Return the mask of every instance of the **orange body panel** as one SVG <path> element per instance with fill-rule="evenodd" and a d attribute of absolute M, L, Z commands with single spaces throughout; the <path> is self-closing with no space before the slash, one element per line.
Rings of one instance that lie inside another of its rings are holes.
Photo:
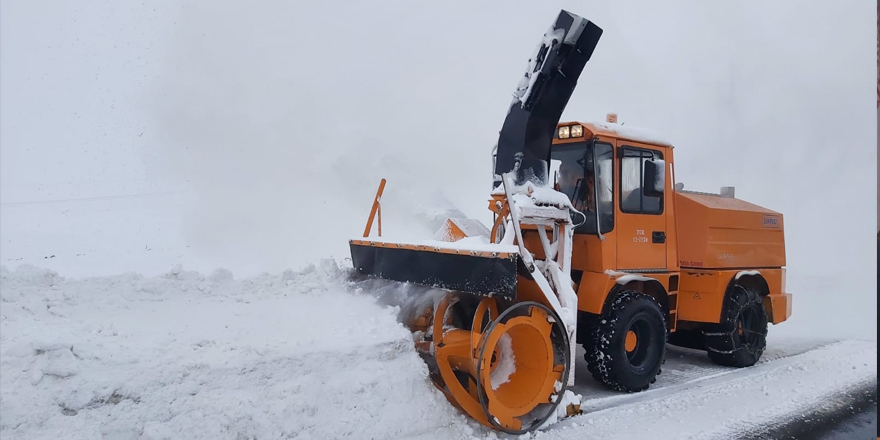
<path fill-rule="evenodd" d="M 681 272 L 681 282 L 679 298 L 679 320 L 709 323 L 719 323 L 725 292 L 740 270 L 707 270 L 685 269 Z M 785 292 L 785 269 L 763 269 L 757 270 L 766 282 L 769 289 L 769 295 L 765 298 L 764 305 L 771 322 L 775 324 L 787 320 L 791 313 L 791 294 Z"/>
<path fill-rule="evenodd" d="M 785 283 L 786 275 L 786 270 L 783 268 L 779 269 L 759 269 L 760 273 L 767 283 L 769 288 L 769 295 L 765 298 L 764 303 L 765 308 L 768 312 L 770 320 L 773 324 L 777 324 L 786 320 L 791 316 L 792 308 L 792 297 L 791 293 L 787 292 Z"/>
<path fill-rule="evenodd" d="M 674 247 L 674 242 L 669 246 L 668 233 L 669 225 L 674 224 L 673 210 L 669 206 L 669 197 L 664 197 L 664 206 L 662 212 L 658 214 L 638 214 L 626 213 L 621 210 L 620 199 L 627 197 L 630 193 L 623 193 L 619 185 L 621 171 L 617 153 L 615 156 L 614 166 L 615 174 L 615 229 L 618 233 L 616 270 L 636 270 L 663 271 L 667 270 L 667 248 Z M 626 140 L 617 140 L 616 147 L 633 147 L 660 152 L 663 156 L 664 160 L 670 156 L 670 149 Z M 667 234 L 667 239 L 661 243 L 652 243 L 652 235 L 655 231 Z M 666 188 L 670 187 L 670 175 L 666 172 Z"/>
<path fill-rule="evenodd" d="M 691 270 L 686 268 L 681 273 L 679 300 L 679 320 L 712 323 L 717 323 L 720 319 L 724 297 L 729 282 L 738 271 Z"/>
<path fill-rule="evenodd" d="M 627 277 L 626 273 L 610 271 L 606 273 L 584 272 L 577 290 L 578 302 L 578 310 L 595 314 L 601 314 L 608 296 L 622 277 Z M 674 273 L 654 273 L 640 276 L 631 281 L 624 281 L 621 287 L 630 288 L 641 291 L 651 291 L 644 286 L 645 280 L 639 280 L 645 278 L 659 282 L 662 289 L 666 294 L 666 303 L 668 307 L 670 328 L 675 329 L 678 318 L 678 291 L 674 283 L 670 280 L 678 274 Z"/>
<path fill-rule="evenodd" d="M 572 270 L 603 273 L 602 272 L 615 268 L 616 248 L 611 246 L 603 246 L 598 236 L 583 234 L 575 234 L 573 238 L 572 263 Z M 526 248 L 535 255 L 535 259 L 544 259 L 545 257 L 538 232 L 535 228 L 523 228 L 523 238 Z M 606 242 L 614 242 L 616 235 L 613 231 L 605 235 Z"/>
<path fill-rule="evenodd" d="M 785 256 L 783 215 L 742 200 L 714 195 L 684 192 L 675 192 L 678 228 L 682 233 L 678 240 L 682 267 L 699 268 L 768 268 L 785 266 Z"/>
<path fill-rule="evenodd" d="M 617 248 L 613 246 L 605 246 L 597 235 L 576 234 L 573 241 L 572 264 L 572 269 L 600 273 L 614 268 L 617 257 Z M 615 230 L 604 234 L 607 243 L 613 243 L 617 241 L 617 234 Z"/>
<path fill-rule="evenodd" d="M 585 272 L 582 277 L 577 289 L 578 303 L 578 310 L 591 313 L 597 314 L 601 313 L 607 296 L 615 285 L 616 283 L 615 279 L 607 274 L 603 273 Z"/>
<path fill-rule="evenodd" d="M 450 219 L 446 219 L 441 226 L 442 235 L 446 241 L 454 242 L 462 239 L 467 237 L 467 234 L 463 231 Z"/>

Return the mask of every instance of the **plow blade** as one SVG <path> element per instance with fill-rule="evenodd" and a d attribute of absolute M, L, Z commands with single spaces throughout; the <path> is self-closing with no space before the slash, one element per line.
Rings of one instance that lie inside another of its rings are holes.
<path fill-rule="evenodd" d="M 350 247 L 353 266 L 361 274 L 389 280 L 411 283 L 448 290 L 468 293 L 480 296 L 495 296 L 510 300 L 516 299 L 517 274 L 518 266 L 522 265 L 519 256 L 516 252 L 485 252 L 450 249 L 419 245 L 412 245 L 356 240 L 350 240 Z"/>

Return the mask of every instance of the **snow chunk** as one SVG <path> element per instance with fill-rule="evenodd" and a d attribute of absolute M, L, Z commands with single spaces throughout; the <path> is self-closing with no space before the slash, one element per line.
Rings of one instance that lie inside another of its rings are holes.
<path fill-rule="evenodd" d="M 466 237 L 489 236 L 491 232 L 483 223 L 476 219 L 464 218 L 447 218 L 433 236 L 433 240 L 448 242 L 453 242 L 452 229 L 453 226 L 459 229 Z"/>
<path fill-rule="evenodd" d="M 738 272 L 735 276 L 735 280 L 739 280 L 741 277 L 746 276 L 751 276 L 760 275 L 760 272 L 756 270 L 746 270 Z"/>
<path fill-rule="evenodd" d="M 555 411 L 538 429 L 540 430 L 544 430 L 559 421 L 567 417 L 567 409 L 569 405 L 580 405 L 582 401 L 582 396 L 573 392 L 568 388 L 563 394 Z"/>
<path fill-rule="evenodd" d="M 632 274 L 610 270 L 606 270 L 604 273 L 610 276 L 620 276 L 616 279 L 616 283 L 621 285 L 626 284 L 633 281 L 655 281 L 655 279 L 636 274 Z"/>
<path fill-rule="evenodd" d="M 546 54 L 540 66 L 537 64 L 539 55 L 543 47 L 548 47 L 548 54 L 550 49 L 554 46 L 554 40 L 558 43 L 562 42 L 565 36 L 564 29 L 555 29 L 552 25 L 544 34 L 541 41 L 535 49 L 527 64 L 526 70 L 524 75 L 521 79 L 514 94 L 514 103 L 518 100 L 523 108 L 528 100 L 535 84 L 540 76 L 543 66 L 547 59 Z"/>
<path fill-rule="evenodd" d="M 585 18 L 577 16 L 573 14 L 568 15 L 574 20 L 567 33 L 562 29 L 556 29 L 555 24 L 550 26 L 547 31 L 543 34 L 541 41 L 534 50 L 527 64 L 524 76 L 521 79 L 514 94 L 514 98 L 511 104 L 512 105 L 519 101 L 520 105 L 524 107 L 530 96 L 533 90 L 534 85 L 540 76 L 547 58 L 547 55 L 554 46 L 561 44 L 574 45 L 580 37 L 588 22 Z M 537 63 L 538 55 L 545 46 L 547 50 L 544 58 L 541 62 L 540 67 Z"/>
<path fill-rule="evenodd" d="M 497 345 L 500 357 L 499 363 L 494 371 L 490 374 L 490 384 L 493 390 L 497 390 L 502 384 L 509 382 L 511 376 L 516 370 L 516 362 L 512 347 L 512 341 L 510 335 L 506 333 L 500 337 Z"/>
<path fill-rule="evenodd" d="M 510 192 L 511 192 L 513 200 L 513 205 L 521 207 L 535 207 L 548 206 L 576 211 L 567 196 L 549 186 L 540 186 L 531 181 L 527 181 L 522 185 L 514 185 Z M 504 186 L 500 184 L 495 187 L 491 193 L 493 195 L 505 195 Z"/>
<path fill-rule="evenodd" d="M 621 277 L 616 280 L 616 283 L 621 285 L 626 284 L 633 281 L 655 281 L 655 279 L 648 277 L 643 276 L 639 275 L 629 274 Z"/>

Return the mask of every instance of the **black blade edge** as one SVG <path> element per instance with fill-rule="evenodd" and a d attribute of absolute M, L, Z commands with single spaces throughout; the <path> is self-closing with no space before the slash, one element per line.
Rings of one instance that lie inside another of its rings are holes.
<path fill-rule="evenodd" d="M 496 296 L 511 300 L 516 299 L 516 283 L 518 255 L 512 253 L 508 258 L 486 257 L 463 254 L 455 254 L 416 250 L 403 248 L 394 248 L 364 245 L 350 243 L 353 266 L 359 273 L 393 281 L 406 282 L 449 290 L 464 292 L 484 296 Z"/>

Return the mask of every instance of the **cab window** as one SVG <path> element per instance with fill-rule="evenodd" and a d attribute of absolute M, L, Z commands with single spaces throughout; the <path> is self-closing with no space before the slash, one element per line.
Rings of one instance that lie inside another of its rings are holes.
<path fill-rule="evenodd" d="M 612 231 L 614 222 L 613 181 L 613 149 L 610 144 L 598 142 L 585 143 L 554 145 L 551 155 L 551 171 L 555 178 L 555 189 L 568 196 L 573 206 L 585 216 L 572 213 L 572 220 L 576 226 L 575 233 L 597 234 L 597 211 L 602 234 Z"/>
<path fill-rule="evenodd" d="M 662 154 L 657 151 L 641 149 L 630 147 L 622 147 L 620 157 L 620 179 L 621 211 L 626 213 L 641 214 L 661 214 L 663 210 L 663 196 L 654 197 L 646 196 L 643 192 L 645 161 L 652 159 L 662 159 Z"/>

